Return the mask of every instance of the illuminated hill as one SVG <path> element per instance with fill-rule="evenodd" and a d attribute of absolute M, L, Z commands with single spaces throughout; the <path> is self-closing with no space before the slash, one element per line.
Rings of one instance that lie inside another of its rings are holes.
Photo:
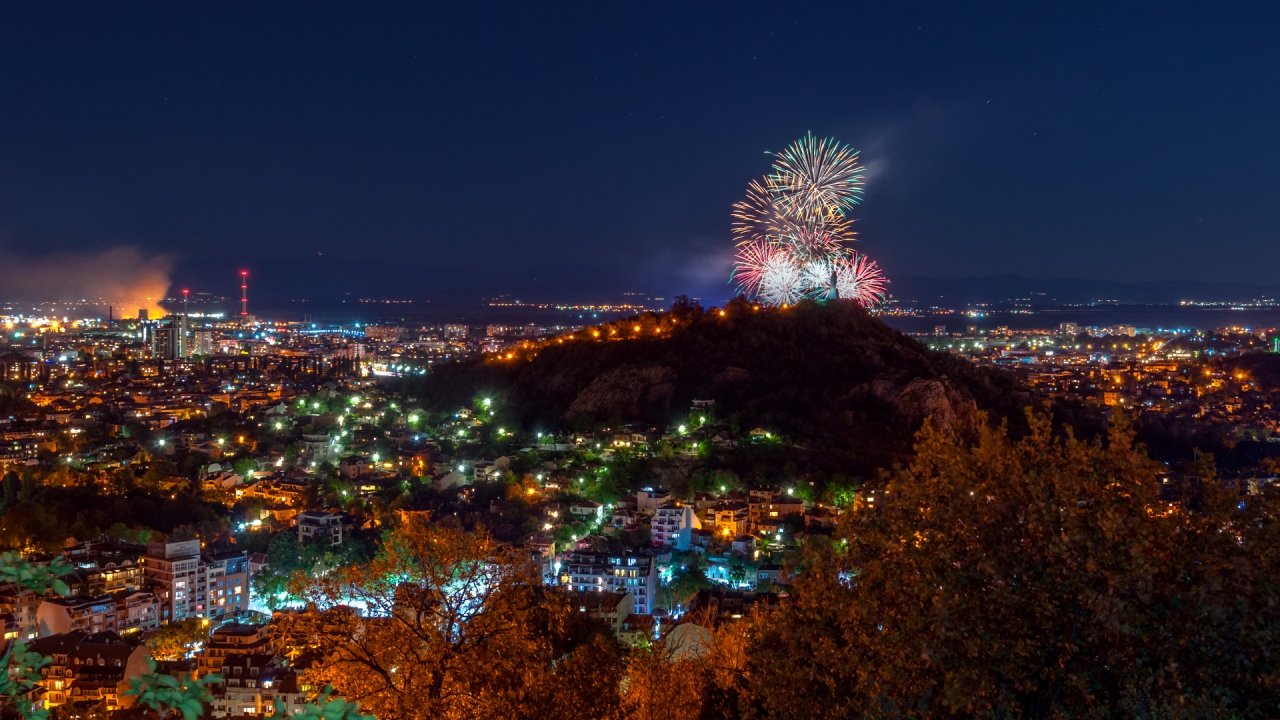
<path fill-rule="evenodd" d="M 679 305 L 668 313 L 642 315 L 511 351 L 499 358 L 442 368 L 421 388 L 421 396 L 436 408 L 467 402 L 478 393 L 498 395 L 526 426 L 580 428 L 611 420 L 664 429 L 683 422 L 699 422 L 702 415 L 743 435 L 757 426 L 844 466 L 868 472 L 905 456 L 925 416 L 963 434 L 983 409 L 997 418 L 1019 416 L 1026 397 L 1013 376 L 935 352 L 889 327 L 852 303 L 804 304 L 781 310 L 758 309 L 737 301 L 722 310 Z M 715 402 L 707 411 L 691 412 L 695 400 Z"/>

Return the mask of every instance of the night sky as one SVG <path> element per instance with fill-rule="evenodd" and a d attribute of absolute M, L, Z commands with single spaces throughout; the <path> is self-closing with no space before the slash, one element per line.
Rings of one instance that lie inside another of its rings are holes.
<path fill-rule="evenodd" d="M 728 297 L 729 207 L 768 166 L 768 156 L 810 130 L 860 148 L 869 171 L 866 198 L 857 215 L 862 248 L 893 276 L 967 277 L 1003 274 L 1137 281 L 1189 279 L 1273 283 L 1280 252 L 1280 5 L 1273 3 L 1042 4 L 912 3 L 545 3 L 412 3 L 373 3 L 8 3 L 0 7 L 0 261 L 12 267 L 128 246 L 172 264 L 174 285 L 232 294 L 240 267 L 251 269 L 257 295 L 278 298 L 329 295 L 470 299 L 507 290 L 528 299 L 616 299 L 624 291 Z"/>

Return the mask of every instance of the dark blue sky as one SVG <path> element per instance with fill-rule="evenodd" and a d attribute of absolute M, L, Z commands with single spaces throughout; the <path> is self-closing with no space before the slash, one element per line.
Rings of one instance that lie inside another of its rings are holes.
<path fill-rule="evenodd" d="M 1045 4 L 1044 3 L 591 3 L 412 3 L 9 3 L 0 8 L 0 249 L 12 256 L 94 251 L 126 245 L 173 256 L 175 283 L 230 293 L 239 267 L 251 268 L 259 292 L 278 297 L 350 292 L 383 297 L 470 297 L 509 288 L 533 299 L 592 297 L 625 290 L 728 295 L 729 206 L 768 165 L 767 155 L 810 130 L 861 148 L 870 178 L 858 216 L 863 248 L 893 276 L 1023 275 L 1121 280 L 1190 279 L 1271 283 L 1280 257 L 1280 4 L 1262 3 Z"/>

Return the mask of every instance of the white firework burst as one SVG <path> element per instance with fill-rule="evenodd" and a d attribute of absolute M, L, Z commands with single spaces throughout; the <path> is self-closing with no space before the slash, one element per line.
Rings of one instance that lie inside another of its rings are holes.
<path fill-rule="evenodd" d="M 789 252 L 783 251 L 773 254 L 762 268 L 757 293 L 758 297 L 767 304 L 773 306 L 792 305 L 806 298 L 806 290 L 803 271 Z"/>

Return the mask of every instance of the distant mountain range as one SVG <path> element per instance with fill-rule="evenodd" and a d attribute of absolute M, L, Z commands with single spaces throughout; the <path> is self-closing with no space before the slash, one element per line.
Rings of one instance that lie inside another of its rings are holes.
<path fill-rule="evenodd" d="M 894 298 L 900 301 L 952 307 L 980 303 L 999 303 L 1017 299 L 1029 299 L 1035 304 L 1069 304 L 1110 301 L 1122 304 L 1179 303 L 1185 301 L 1212 302 L 1241 302 L 1280 296 L 1280 285 L 1265 286 L 1242 283 L 1216 283 L 1192 281 L 1161 281 L 1132 283 L 1074 278 L 1038 279 L 1012 275 L 951 279 L 910 276 L 891 278 L 890 291 Z"/>

